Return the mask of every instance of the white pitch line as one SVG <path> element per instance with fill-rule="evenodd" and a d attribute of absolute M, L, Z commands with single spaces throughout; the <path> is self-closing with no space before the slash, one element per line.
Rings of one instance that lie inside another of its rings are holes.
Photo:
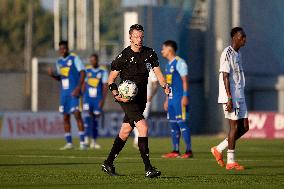
<path fill-rule="evenodd" d="M 0 154 L 0 157 L 8 157 L 27 158 L 49 158 L 68 159 L 97 159 L 104 160 L 106 157 L 85 156 L 66 156 L 48 155 L 29 155 L 13 154 L 15 155 L 7 154 Z M 265 161 L 274 162 L 284 162 L 284 160 L 268 160 L 260 159 L 256 160 L 250 159 L 240 159 L 237 161 L 244 162 L 267 162 Z M 202 158 L 191 158 L 185 160 L 196 161 L 215 161 L 212 156 L 212 159 Z M 123 160 L 137 160 L 140 158 L 128 157 L 121 157 L 118 159 Z M 150 159 L 161 160 L 167 160 L 169 159 L 158 157 L 153 157 Z M 181 159 L 179 160 L 183 160 L 185 159 Z M 178 159 L 180 158 L 175 158 Z"/>

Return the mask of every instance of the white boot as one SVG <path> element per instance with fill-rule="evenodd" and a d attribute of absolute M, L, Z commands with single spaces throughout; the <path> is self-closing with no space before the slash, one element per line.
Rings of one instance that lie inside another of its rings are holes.
<path fill-rule="evenodd" d="M 72 150 L 74 147 L 72 143 L 67 143 L 66 145 L 59 149 L 62 150 Z"/>
<path fill-rule="evenodd" d="M 101 146 L 97 143 L 96 142 L 94 139 L 92 139 L 90 144 L 90 148 L 93 149 L 101 149 Z"/>

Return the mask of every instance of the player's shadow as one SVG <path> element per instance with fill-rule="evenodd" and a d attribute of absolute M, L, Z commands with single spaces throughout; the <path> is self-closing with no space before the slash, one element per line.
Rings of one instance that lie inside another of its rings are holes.
<path fill-rule="evenodd" d="M 172 176 L 162 176 L 157 178 L 162 179 L 178 179 L 182 177 Z"/>
<path fill-rule="evenodd" d="M 259 165 L 261 166 L 250 167 L 246 167 L 246 169 L 260 169 L 264 168 L 275 169 L 283 169 L 284 167 L 284 165 Z"/>
<path fill-rule="evenodd" d="M 67 165 L 65 166 L 72 165 L 98 165 L 98 164 L 100 165 L 101 163 L 93 163 L 83 162 L 85 163 L 77 162 L 69 162 L 67 163 L 37 163 L 31 164 L 33 163 L 27 164 L 0 164 L 0 167 L 18 167 L 33 166 L 48 166 L 52 165 L 56 166 L 59 165 L 57 166 Z"/>

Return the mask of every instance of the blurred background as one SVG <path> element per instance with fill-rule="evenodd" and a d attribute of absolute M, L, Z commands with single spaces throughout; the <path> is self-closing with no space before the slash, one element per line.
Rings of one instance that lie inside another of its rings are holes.
<path fill-rule="evenodd" d="M 246 99 L 250 115 L 251 131 L 245 136 L 261 138 L 284 138 L 284 34 L 284 1 L 278 0 L 162 0 L 0 0 L 0 110 L 1 114 L 0 137 L 5 138 L 54 137 L 63 136 L 63 130 L 61 116 L 57 113 L 59 101 L 59 84 L 47 76 L 46 71 L 47 67 L 54 65 L 58 56 L 57 52 L 59 40 L 68 40 L 70 49 L 75 52 L 87 63 L 89 55 L 94 52 L 98 53 L 100 57 L 100 64 L 105 65 L 109 68 L 111 61 L 128 43 L 128 30 L 130 25 L 137 23 L 142 24 L 145 30 L 145 45 L 154 48 L 159 55 L 161 67 L 163 68 L 167 61 L 160 56 L 162 42 L 169 39 L 177 41 L 179 46 L 178 55 L 185 59 L 189 65 L 190 103 L 190 124 L 193 134 L 217 134 L 225 132 L 227 128 L 227 123 L 224 119 L 222 107 L 217 104 L 219 57 L 224 48 L 230 44 L 230 38 L 229 34 L 232 27 L 239 26 L 243 27 L 247 35 L 247 44 L 242 50 L 246 79 Z M 105 107 L 105 114 L 101 119 L 100 132 L 101 136 L 115 136 L 123 115 L 119 107 L 109 95 Z M 169 136 L 169 131 L 162 105 L 165 97 L 160 89 L 153 101 L 152 112 L 149 122 L 151 126 L 150 132 L 151 136 Z M 77 130 L 74 124 L 73 129 Z"/>

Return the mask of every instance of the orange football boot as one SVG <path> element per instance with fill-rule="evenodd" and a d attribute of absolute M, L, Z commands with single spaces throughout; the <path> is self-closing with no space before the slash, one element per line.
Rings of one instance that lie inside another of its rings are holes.
<path fill-rule="evenodd" d="M 235 163 L 227 163 L 226 168 L 228 170 L 233 170 L 231 169 L 240 170 L 244 170 L 245 169 L 244 166 L 239 165 L 237 162 L 233 162 Z"/>
<path fill-rule="evenodd" d="M 161 156 L 164 158 L 176 158 L 180 157 L 180 153 L 175 151 L 169 153 L 167 153 Z"/>
<path fill-rule="evenodd" d="M 212 146 L 211 151 L 212 155 L 214 156 L 218 164 L 222 167 L 226 166 L 225 165 L 224 160 L 223 162 L 223 157 L 222 153 L 218 152 L 217 148 L 215 147 L 217 146 L 213 147 Z"/>
<path fill-rule="evenodd" d="M 189 158 L 193 158 L 193 153 L 194 152 L 191 151 L 187 152 L 184 154 L 180 156 L 180 158 L 185 159 Z"/>

